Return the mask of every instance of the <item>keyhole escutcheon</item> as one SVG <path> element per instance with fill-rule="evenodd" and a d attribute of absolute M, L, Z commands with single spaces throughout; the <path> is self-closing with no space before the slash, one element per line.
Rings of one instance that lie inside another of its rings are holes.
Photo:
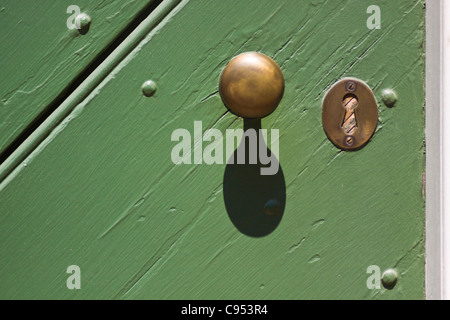
<path fill-rule="evenodd" d="M 369 86 L 361 80 L 352 78 L 347 78 L 338 82 L 329 90 L 324 99 L 322 110 L 322 120 L 324 130 L 327 136 L 334 145 L 343 150 L 357 150 L 365 146 L 374 134 L 378 121 L 378 110 L 375 98 L 373 93 Z"/>

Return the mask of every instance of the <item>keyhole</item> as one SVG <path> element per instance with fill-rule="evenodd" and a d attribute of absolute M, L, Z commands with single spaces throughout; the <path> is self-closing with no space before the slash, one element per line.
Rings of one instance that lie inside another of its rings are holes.
<path fill-rule="evenodd" d="M 355 109 L 357 108 L 358 104 L 358 98 L 353 94 L 348 94 L 344 96 L 343 101 L 343 105 L 346 110 L 346 112 L 341 126 L 347 135 L 352 136 L 355 131 L 358 127 L 358 123 L 355 114 Z"/>

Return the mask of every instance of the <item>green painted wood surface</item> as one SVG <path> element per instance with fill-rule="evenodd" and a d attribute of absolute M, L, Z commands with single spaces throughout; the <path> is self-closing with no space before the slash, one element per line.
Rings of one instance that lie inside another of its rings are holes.
<path fill-rule="evenodd" d="M 69 87 L 73 79 L 85 70 L 88 66 L 127 26 L 151 1 L 128 0 L 124 1 L 101 1 L 73 0 L 54 1 L 50 0 L 24 1 L 2 0 L 0 4 L 0 58 L 0 68 L 2 75 L 0 82 L 0 153 L 6 149 L 17 137 Z M 67 13 L 67 8 L 72 5 L 76 5 L 91 16 L 92 22 L 88 32 L 83 35 L 77 30 L 69 30 L 66 23 L 73 13 Z"/>
<path fill-rule="evenodd" d="M 185 1 L 82 103 L 71 114 L 0 187 L 0 298 L 111 299 L 424 299 L 424 204 L 422 178 L 424 163 L 424 1 L 377 1 L 383 13 L 381 30 L 368 30 L 366 9 L 373 1 L 260 1 Z M 226 111 L 217 93 L 220 71 L 233 56 L 245 51 L 259 51 L 273 57 L 282 67 L 286 80 L 285 96 L 277 110 L 262 122 L 263 128 L 280 130 L 280 161 L 286 183 L 286 207 L 282 221 L 274 232 L 263 238 L 251 238 L 237 231 L 227 215 L 223 197 L 224 165 L 174 165 L 171 160 L 171 134 L 175 129 L 185 128 L 192 132 L 194 120 L 203 121 L 203 129 L 243 128 L 243 121 Z M 357 77 L 367 82 L 376 95 L 379 107 L 379 126 L 370 143 L 359 152 L 340 152 L 326 137 L 321 125 L 321 100 L 332 84 L 346 76 Z M 366 268 L 376 264 L 382 269 L 397 268 L 401 278 L 393 290 L 368 290 Z M 73 291 L 66 289 L 66 268 L 71 265 L 81 266 L 82 289 Z M 381 103 L 380 93 L 385 88 L 394 88 L 400 99 L 391 110 Z M 140 86 L 150 78 L 158 83 L 157 96 L 150 98 L 142 96 Z"/>

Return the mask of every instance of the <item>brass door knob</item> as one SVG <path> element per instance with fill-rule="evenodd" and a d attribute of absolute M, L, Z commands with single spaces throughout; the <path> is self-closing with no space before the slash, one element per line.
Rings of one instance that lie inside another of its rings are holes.
<path fill-rule="evenodd" d="M 269 57 L 263 54 L 255 52 L 249 52 L 240 55 L 232 59 L 225 68 L 220 76 L 219 91 L 224 104 L 233 113 L 244 118 L 262 118 L 267 116 L 275 110 L 283 97 L 285 85 L 284 79 L 282 71 L 275 61 Z"/>

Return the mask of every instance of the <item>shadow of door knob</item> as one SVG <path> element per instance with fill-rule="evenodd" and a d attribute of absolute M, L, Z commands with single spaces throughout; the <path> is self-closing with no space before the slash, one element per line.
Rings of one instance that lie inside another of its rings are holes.
<path fill-rule="evenodd" d="M 261 237 L 268 236 L 277 228 L 281 221 L 284 213 L 286 202 L 286 186 L 283 172 L 276 155 L 267 147 L 261 127 L 261 119 L 272 113 L 278 106 L 283 96 L 285 87 L 284 77 L 280 68 L 272 59 L 262 54 L 254 52 L 248 52 L 240 55 L 232 59 L 222 72 L 219 83 L 219 91 L 224 104 L 233 114 L 244 118 L 244 134 L 238 148 L 228 161 L 225 170 L 223 184 L 223 193 L 225 206 L 230 220 L 241 233 L 251 237 Z M 270 161 L 270 169 L 275 168 L 277 170 L 267 170 L 267 163 L 263 163 L 261 155 L 265 155 Z M 239 159 L 246 159 L 240 163 Z"/>
<path fill-rule="evenodd" d="M 249 52 L 240 55 L 232 59 L 221 73 L 219 85 L 219 91 L 224 104 L 232 113 L 243 118 L 262 118 L 267 116 L 275 110 L 283 97 L 285 86 L 284 76 L 281 69 L 273 59 L 263 54 L 255 52 Z"/>

